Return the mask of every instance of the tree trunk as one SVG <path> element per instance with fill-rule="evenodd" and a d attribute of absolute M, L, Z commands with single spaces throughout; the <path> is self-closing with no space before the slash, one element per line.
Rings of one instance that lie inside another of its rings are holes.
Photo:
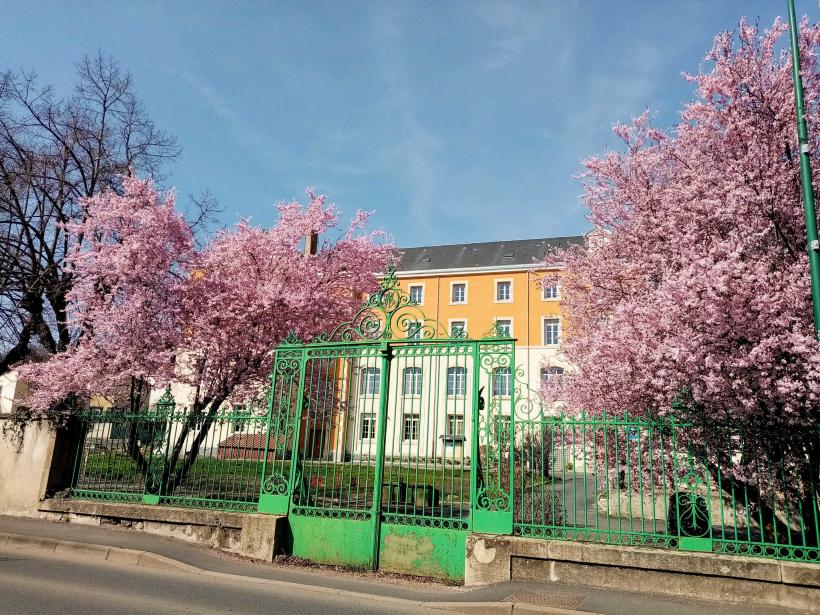
<path fill-rule="evenodd" d="M 150 460 L 146 458 L 140 449 L 138 439 L 139 420 L 131 420 L 128 424 L 125 446 L 126 452 L 130 458 L 134 461 L 145 480 L 146 490 L 150 493 L 156 493 L 159 489 L 160 483 L 151 466 Z M 139 416 L 147 395 L 150 395 L 150 385 L 141 378 L 131 377 L 129 393 L 129 409 L 132 416 Z"/>
<path fill-rule="evenodd" d="M 32 336 L 32 328 L 29 320 L 22 328 L 17 343 L 11 348 L 6 353 L 0 360 L 0 374 L 7 372 L 13 365 L 26 358 L 30 341 Z"/>
<path fill-rule="evenodd" d="M 159 486 L 157 478 L 153 473 L 150 463 L 145 457 L 139 447 L 137 433 L 139 423 L 136 421 L 131 421 L 128 425 L 126 436 L 125 450 L 128 455 L 135 463 L 138 469 L 143 476 L 145 481 L 146 490 L 150 493 L 154 493 L 158 490 Z"/>
<path fill-rule="evenodd" d="M 186 479 L 194 463 L 198 457 L 200 448 L 206 438 L 220 406 L 227 399 L 227 394 L 222 394 L 212 399 L 206 399 L 195 405 L 194 411 L 189 414 L 177 437 L 170 456 L 166 456 L 163 477 L 162 489 L 163 495 L 171 495 L 176 488 Z M 177 468 L 187 438 L 195 424 L 201 416 L 201 412 L 203 407 L 208 407 L 208 411 L 203 420 L 202 424 L 192 442 L 190 450 L 185 454 L 181 467 Z"/>
<path fill-rule="evenodd" d="M 187 477 L 191 468 L 198 457 L 201 446 L 208 434 L 213 422 L 219 407 L 224 400 L 224 398 L 218 401 L 213 402 L 205 419 L 191 446 L 191 450 L 185 456 L 183 464 L 174 474 L 173 481 L 173 485 L 180 485 Z"/>

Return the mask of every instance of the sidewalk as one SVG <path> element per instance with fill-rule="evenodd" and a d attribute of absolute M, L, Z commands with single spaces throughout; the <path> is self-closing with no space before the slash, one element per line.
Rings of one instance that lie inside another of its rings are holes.
<path fill-rule="evenodd" d="M 803 615 L 801 611 L 760 606 L 710 603 L 683 598 L 673 599 L 623 591 L 613 591 L 551 583 L 513 582 L 478 588 L 453 587 L 429 580 L 378 573 L 349 571 L 326 567 L 317 568 L 252 562 L 174 539 L 160 537 L 115 526 L 93 526 L 59 523 L 35 519 L 0 516 L 0 532 L 110 546 L 151 552 L 206 571 L 369 594 L 375 596 L 430 602 L 500 602 L 514 595 L 516 601 L 536 605 L 612 615 L 672 614 L 685 611 L 692 615 L 764 615 Z"/>

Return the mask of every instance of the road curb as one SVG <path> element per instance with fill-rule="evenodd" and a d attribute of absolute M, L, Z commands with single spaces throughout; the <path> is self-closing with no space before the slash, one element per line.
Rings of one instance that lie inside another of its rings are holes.
<path fill-rule="evenodd" d="M 62 540 L 26 535 L 0 533 L 0 545 L 9 548 L 31 550 L 40 553 L 50 553 L 56 555 L 79 555 L 88 560 L 110 561 L 112 563 L 162 569 L 171 569 L 200 574 L 202 570 L 194 566 L 150 552 L 96 544 Z"/>
<path fill-rule="evenodd" d="M 457 612 L 469 615 L 602 615 L 593 612 L 572 610 L 534 605 L 526 603 L 502 602 L 422 602 L 418 604 L 426 608 L 452 612 Z"/>
<path fill-rule="evenodd" d="M 476 615 L 596 615 L 592 613 L 532 605 L 524 603 L 498 602 L 434 602 L 405 599 L 270 579 L 205 570 L 152 552 L 95 544 L 0 532 L 0 546 L 60 556 L 79 555 L 88 560 L 105 561 L 120 565 L 133 565 L 148 568 L 174 570 L 195 574 L 265 584 L 271 586 L 314 593 L 401 605 L 422 607 L 427 609 Z"/>

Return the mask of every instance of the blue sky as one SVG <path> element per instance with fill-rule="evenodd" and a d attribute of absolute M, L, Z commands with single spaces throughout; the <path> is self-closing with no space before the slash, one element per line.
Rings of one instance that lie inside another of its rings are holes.
<path fill-rule="evenodd" d="M 616 145 L 610 126 L 651 107 L 660 126 L 673 126 L 682 103 L 692 98 L 691 87 L 680 78 L 681 71 L 697 72 L 716 32 L 734 27 L 742 14 L 767 26 L 785 9 L 785 1 L 708 1 L 376 2 L 61 2 L 0 0 L 0 69 L 34 68 L 43 80 L 65 89 L 71 82 L 72 65 L 85 53 L 110 53 L 133 73 L 138 93 L 158 125 L 176 135 L 184 151 L 167 179 L 182 195 L 210 189 L 226 209 L 222 219 L 228 225 L 245 216 L 261 226 L 273 223 L 275 201 L 303 198 L 305 187 L 314 186 L 349 215 L 357 208 L 377 210 L 373 225 L 386 229 L 400 246 L 566 235 L 587 231 L 576 175 L 581 159 Z M 818 19 L 818 0 L 797 0 L 798 13 Z"/>

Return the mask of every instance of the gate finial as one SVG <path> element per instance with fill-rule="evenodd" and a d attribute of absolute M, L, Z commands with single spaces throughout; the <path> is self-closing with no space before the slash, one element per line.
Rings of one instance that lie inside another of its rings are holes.
<path fill-rule="evenodd" d="M 408 339 L 432 338 L 437 337 L 448 338 L 448 331 L 437 321 L 426 317 L 416 302 L 401 287 L 396 274 L 397 268 L 395 262 L 387 265 L 386 274 L 381 281 L 378 289 L 368 297 L 352 320 L 339 324 L 330 334 L 324 333 L 317 336 L 311 341 L 318 343 L 364 340 L 384 340 L 397 339 L 396 334 L 405 334 Z"/>

